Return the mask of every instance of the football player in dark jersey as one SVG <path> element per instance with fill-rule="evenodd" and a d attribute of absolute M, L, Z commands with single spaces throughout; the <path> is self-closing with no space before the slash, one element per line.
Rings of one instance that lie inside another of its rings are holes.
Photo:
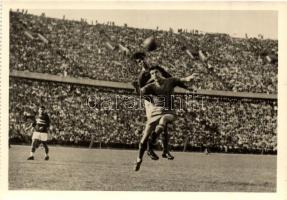
<path fill-rule="evenodd" d="M 146 63 L 140 60 L 136 62 L 139 64 L 137 65 L 144 66 L 141 68 L 143 68 L 138 78 L 138 82 L 139 88 L 142 88 L 148 84 L 152 83 L 154 81 L 151 77 L 149 69 L 150 68 L 144 65 L 148 65 Z M 163 149 L 162 157 L 171 160 L 175 159 L 173 158 L 175 157 L 170 154 L 168 147 L 169 136 L 167 132 L 167 126 L 160 136 L 162 137 L 161 138 Z M 155 152 L 153 151 L 154 145 L 159 135 L 153 132 L 150 136 L 147 145 L 147 155 L 153 160 L 158 160 L 159 158 Z M 147 119 L 147 122 L 151 117 L 151 111 L 153 108 L 152 99 L 153 98 L 149 98 L 144 100 L 145 107 Z M 168 78 L 172 77 L 163 67 L 156 65 L 158 66 L 155 66 L 160 72 L 164 78 Z M 187 89 L 188 87 L 183 83 L 179 83 L 179 87 Z"/>
<path fill-rule="evenodd" d="M 34 129 L 34 131 L 32 137 L 32 142 L 30 155 L 28 158 L 28 160 L 34 160 L 34 154 L 36 150 L 40 145 L 42 143 L 45 150 L 45 160 L 49 160 L 49 154 L 48 156 L 49 150 L 47 143 L 48 137 L 48 132 L 50 124 L 50 120 L 48 115 L 45 110 L 45 106 L 41 106 L 38 111 L 38 114 L 34 117 L 33 122 L 31 125 Z"/>
<path fill-rule="evenodd" d="M 149 84 L 148 84 L 141 89 L 141 92 L 145 95 L 149 96 L 150 95 L 152 96 L 153 106 L 151 112 L 151 116 L 146 125 L 143 136 L 142 136 L 139 147 L 139 154 L 137 160 L 135 164 L 134 170 L 137 171 L 139 170 L 145 150 L 147 149 L 147 145 L 148 139 L 151 133 L 154 132 L 158 135 L 162 133 L 165 130 L 168 123 L 172 123 L 175 119 L 175 111 L 173 107 L 172 95 L 176 86 L 181 86 L 185 82 L 190 82 L 194 78 L 194 74 L 189 76 L 185 78 L 175 78 L 171 77 L 167 78 L 164 78 L 161 72 L 157 66 L 149 68 L 151 69 L 149 71 L 151 78 L 155 81 Z"/>
<path fill-rule="evenodd" d="M 142 66 L 142 70 L 138 78 L 138 82 L 139 90 L 145 86 L 153 81 L 149 72 L 149 66 L 142 60 L 138 60 L 137 62 L 139 66 Z M 150 137 L 147 143 L 147 155 L 153 160 L 158 160 L 159 158 L 157 154 L 153 151 L 155 142 L 156 142 L 158 135 L 153 132 L 154 133 L 151 133 Z M 149 101 L 152 99 L 144 99 L 144 103 L 146 114 L 147 120 L 148 122 L 151 117 L 151 111 L 153 107 L 153 103 Z M 165 151 L 165 149 L 168 149 L 168 138 L 167 129 L 165 129 L 165 131 L 161 135 L 161 139 L 163 147 L 163 152 L 168 152 L 170 151 Z M 158 67 L 158 68 L 161 72 L 165 78 L 168 78 L 172 76 L 163 68 L 159 66 Z M 162 156 L 171 160 L 175 158 L 169 153 L 163 153 Z"/>

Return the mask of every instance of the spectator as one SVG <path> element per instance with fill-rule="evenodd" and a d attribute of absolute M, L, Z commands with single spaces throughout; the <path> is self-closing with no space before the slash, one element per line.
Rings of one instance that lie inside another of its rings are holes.
<path fill-rule="evenodd" d="M 233 38 L 226 34 L 195 34 L 184 31 L 177 33 L 166 31 L 132 28 L 125 26 L 108 25 L 102 24 L 91 25 L 84 21 L 75 21 L 63 19 L 56 19 L 24 13 L 10 11 L 10 70 L 30 71 L 58 75 L 123 82 L 132 82 L 138 72 L 130 72 L 133 66 L 128 57 L 116 50 L 112 52 L 106 47 L 103 34 L 110 36 L 112 46 L 122 46 L 131 52 L 137 51 L 142 41 L 150 35 L 155 35 L 163 48 L 149 54 L 149 62 L 154 62 L 166 67 L 168 71 L 177 77 L 184 77 L 197 70 L 200 75 L 194 87 L 198 89 L 225 90 L 243 92 L 270 93 L 277 93 L 278 47 L 278 40 L 252 38 L 248 39 Z M 39 37 L 39 34 L 45 38 Z"/>
<path fill-rule="evenodd" d="M 9 118 L 10 122 L 9 131 L 11 142 L 25 142 L 24 136 L 27 134 L 24 130 L 25 121 L 23 117 L 24 112 L 33 112 L 37 105 L 44 104 L 50 115 L 52 126 L 51 130 L 52 142 L 60 144 L 67 144 L 71 143 L 88 146 L 91 140 L 91 134 L 96 133 L 95 143 L 100 143 L 106 145 L 116 144 L 137 145 L 145 119 L 144 109 L 135 109 L 128 107 L 131 100 L 139 101 L 138 97 L 131 92 L 119 89 L 113 89 L 97 88 L 89 86 L 65 84 L 64 83 L 46 82 L 15 78 L 10 78 L 10 91 Z M 170 143 L 174 148 L 182 148 L 188 135 L 190 135 L 187 147 L 203 150 L 205 147 L 214 150 L 245 152 L 276 152 L 277 148 L 276 130 L 277 112 L 277 102 L 269 100 L 237 99 L 227 98 L 213 98 L 205 96 L 193 96 L 193 98 L 185 98 L 182 109 L 177 110 L 178 119 L 175 127 L 172 127 Z M 85 103 L 87 98 L 92 95 L 96 95 L 96 98 L 112 99 L 110 106 L 100 109 L 92 109 Z M 113 101 L 117 97 L 118 106 L 113 105 L 117 101 Z"/>

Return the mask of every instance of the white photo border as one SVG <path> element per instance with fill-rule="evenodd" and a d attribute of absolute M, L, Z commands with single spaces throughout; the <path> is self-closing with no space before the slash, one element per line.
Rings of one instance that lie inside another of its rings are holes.
<path fill-rule="evenodd" d="M 284 2 L 259 1 L 253 2 L 242 1 L 238 2 L 218 2 L 214 1 L 190 2 L 152 1 L 110 1 L 106 2 L 100 1 L 70 1 L 66 0 L 56 1 L 40 1 L 34 0 L 26 1 L 4 1 L 2 9 L 2 45 L 1 49 L 2 55 L 1 62 L 1 136 L 0 151 L 1 155 L 0 168 L 1 172 L 0 177 L 0 199 L 15 199 L 28 200 L 39 199 L 44 200 L 53 198 L 58 199 L 67 198 L 72 199 L 89 198 L 122 199 L 142 199 L 151 198 L 156 199 L 160 198 L 171 199 L 235 199 L 241 200 L 250 199 L 264 199 L 268 200 L 283 199 L 287 199 L 287 194 L 286 190 L 287 186 L 287 149 L 286 145 L 287 141 L 286 105 L 287 87 L 286 71 L 287 61 L 287 4 Z M 278 11 L 278 33 L 279 55 L 278 88 L 278 124 L 277 128 L 278 132 L 277 178 L 277 192 L 273 193 L 265 193 L 217 192 L 127 192 L 86 192 L 82 191 L 78 192 L 56 191 L 8 191 L 8 144 L 9 96 L 9 10 L 18 8 L 23 9 L 105 9 L 170 9 L 215 10 L 271 10 Z"/>

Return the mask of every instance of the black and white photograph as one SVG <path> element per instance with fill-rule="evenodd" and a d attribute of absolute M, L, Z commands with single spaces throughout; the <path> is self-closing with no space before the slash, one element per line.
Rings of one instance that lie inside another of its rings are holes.
<path fill-rule="evenodd" d="M 102 9 L 95 6 L 79 8 L 18 6 L 14 5 L 6 8 L 8 20 L 8 40 L 7 93 L 7 130 L 1 131 L 7 148 L 7 191 L 72 191 L 109 192 L 113 191 L 132 192 L 156 192 L 223 193 L 258 194 L 275 195 L 282 186 L 278 187 L 278 179 L 286 181 L 285 174 L 278 174 L 278 162 L 282 163 L 278 141 L 279 86 L 279 67 L 280 25 L 279 20 L 280 12 L 278 8 L 255 9 L 227 6 L 223 9 L 183 8 L 135 8 L 131 7 Z"/>

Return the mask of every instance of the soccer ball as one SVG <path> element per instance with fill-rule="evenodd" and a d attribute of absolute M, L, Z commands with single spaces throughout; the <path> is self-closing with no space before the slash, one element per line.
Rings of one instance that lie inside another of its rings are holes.
<path fill-rule="evenodd" d="M 157 49 L 158 48 L 158 44 L 154 37 L 153 36 L 149 36 L 151 37 L 146 38 L 143 43 L 143 47 L 148 51 L 153 51 Z"/>

